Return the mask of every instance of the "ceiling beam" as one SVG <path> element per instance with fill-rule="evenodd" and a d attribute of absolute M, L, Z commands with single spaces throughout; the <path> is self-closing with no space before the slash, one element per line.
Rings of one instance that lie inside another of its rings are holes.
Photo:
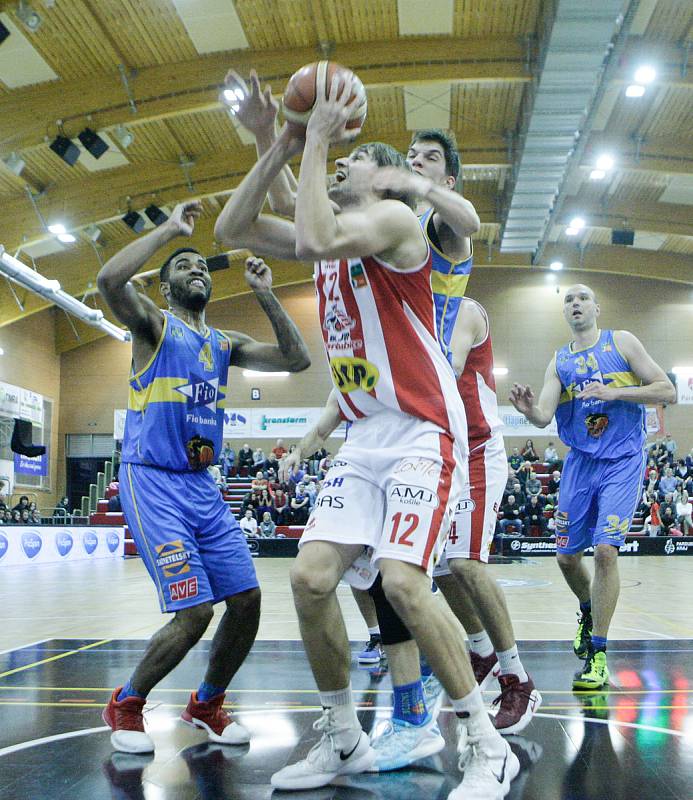
<path fill-rule="evenodd" d="M 643 137 L 639 142 L 636 137 L 626 136 L 620 133 L 606 131 L 592 134 L 585 147 L 582 167 L 592 169 L 596 158 L 600 154 L 606 152 L 614 154 L 617 169 L 627 169 L 631 171 L 660 171 L 670 173 L 691 174 L 693 170 L 693 144 L 683 138 L 659 137 Z"/>
<path fill-rule="evenodd" d="M 672 235 L 693 236 L 693 207 L 680 205 L 654 202 L 609 202 L 597 204 L 592 201 L 581 202 L 579 197 L 567 201 L 555 224 L 568 226 L 572 218 L 579 216 L 584 218 L 588 227 L 626 228 L 633 230 L 663 233 Z"/>
<path fill-rule="evenodd" d="M 22 150 L 45 142 L 47 123 L 57 133 L 56 120 L 62 120 L 67 134 L 74 135 L 84 127 L 86 116 L 91 114 L 91 126 L 99 130 L 120 124 L 136 124 L 169 115 L 194 111 L 217 106 L 219 90 L 227 69 L 233 68 L 246 75 L 252 67 L 257 68 L 263 82 L 272 81 L 277 91 L 297 68 L 320 57 L 314 48 L 289 48 L 276 50 L 223 52 L 199 57 L 193 60 L 141 68 L 130 79 L 138 113 L 132 114 L 119 72 L 77 81 L 56 81 L 13 91 L 0 97 L 0 141 L 9 150 Z M 525 67 L 525 53 L 519 38 L 505 37 L 476 39 L 422 36 L 398 40 L 337 44 L 330 58 L 353 68 L 367 87 L 437 81 L 457 83 L 479 83 L 527 82 L 531 78 Z"/>
<path fill-rule="evenodd" d="M 147 205 L 154 195 L 159 205 L 170 205 L 190 197 L 186 175 L 177 163 L 154 160 L 62 182 L 44 192 L 37 202 L 42 214 L 50 222 L 60 217 L 72 229 L 118 217 L 127 210 L 129 197 L 135 208 Z M 256 162 L 255 147 L 225 149 L 192 158 L 195 164 L 188 170 L 197 196 L 222 193 L 235 187 Z M 32 241 L 45 235 L 26 194 L 13 199 L 7 199 L 3 205 L 2 243 L 9 249 L 14 249 L 24 241 Z M 509 167 L 506 145 L 500 135 L 464 136 L 460 132 L 460 140 L 464 141 L 463 166 Z M 411 138 L 408 133 L 394 135 L 386 131 L 365 130 L 363 140 L 384 140 L 401 150 L 406 149 Z M 347 153 L 348 148 L 335 148 L 331 159 Z M 472 193 L 474 182 L 469 181 L 467 185 Z"/>

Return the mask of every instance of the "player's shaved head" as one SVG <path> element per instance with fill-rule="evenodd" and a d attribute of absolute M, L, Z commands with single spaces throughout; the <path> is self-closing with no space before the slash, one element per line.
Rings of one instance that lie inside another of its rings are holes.
<path fill-rule="evenodd" d="M 596 304 L 597 300 L 594 290 L 590 287 L 584 284 L 575 284 L 566 291 L 565 298 L 572 296 L 578 295 L 583 293 L 587 293 Z"/>

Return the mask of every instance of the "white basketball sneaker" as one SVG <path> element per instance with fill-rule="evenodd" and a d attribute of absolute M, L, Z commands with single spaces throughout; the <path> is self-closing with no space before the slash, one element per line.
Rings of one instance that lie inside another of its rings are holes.
<path fill-rule="evenodd" d="M 414 725 L 397 719 L 387 720 L 371 737 L 371 744 L 376 754 L 375 764 L 370 770 L 374 772 L 386 772 L 404 768 L 419 760 L 435 754 L 444 749 L 445 742 L 434 720 L 429 718 L 427 722 L 421 725 Z"/>
<path fill-rule="evenodd" d="M 460 755 L 459 768 L 465 772 L 461 783 L 448 796 L 448 800 L 503 800 L 510 790 L 511 781 L 518 775 L 520 767 L 519 761 L 506 741 L 497 736 L 487 736 L 481 737 L 461 736 L 459 749 Z"/>

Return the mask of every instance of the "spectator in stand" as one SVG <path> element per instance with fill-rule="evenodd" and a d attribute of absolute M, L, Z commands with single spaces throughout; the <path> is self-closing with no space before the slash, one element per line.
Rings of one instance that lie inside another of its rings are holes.
<path fill-rule="evenodd" d="M 516 499 L 514 495 L 509 495 L 506 502 L 502 505 L 501 510 L 503 517 L 499 522 L 499 526 L 503 535 L 507 535 L 507 529 L 510 525 L 514 525 L 516 532 L 521 533 L 523 527 L 522 522 L 524 518 L 524 510 L 516 503 Z"/>
<path fill-rule="evenodd" d="M 283 439 L 278 439 L 275 446 L 271 452 L 275 457 L 278 462 L 287 452 L 288 452 L 284 445 Z"/>
<path fill-rule="evenodd" d="M 515 472 L 519 470 L 523 463 L 523 459 L 521 455 L 518 447 L 513 447 L 511 455 L 508 458 L 509 467 Z"/>
<path fill-rule="evenodd" d="M 269 511 L 265 511 L 262 516 L 262 520 L 259 527 L 259 536 L 263 538 L 274 538 L 276 529 L 276 526 L 272 519 L 271 515 Z"/>
<path fill-rule="evenodd" d="M 290 492 L 295 492 L 299 484 L 302 483 L 305 476 L 305 470 L 303 470 L 299 464 L 295 464 L 290 471 L 287 481 Z"/>
<path fill-rule="evenodd" d="M 16 508 L 14 508 L 11 513 L 12 515 L 11 524 L 16 525 L 21 524 L 21 512 Z"/>
<path fill-rule="evenodd" d="M 675 509 L 671 505 L 663 503 L 660 507 L 659 511 L 660 523 L 660 533 L 665 536 L 674 535 L 680 535 L 680 531 L 676 527 L 677 522 Z"/>
<path fill-rule="evenodd" d="M 517 472 L 517 478 L 521 485 L 524 493 L 526 491 L 526 482 L 532 472 L 532 466 L 530 461 L 524 461 L 521 467 Z"/>
<path fill-rule="evenodd" d="M 665 449 L 668 455 L 670 465 L 673 464 L 675 460 L 675 455 L 677 451 L 677 445 L 676 441 L 672 438 L 671 434 L 667 434 L 663 443 Z"/>
<path fill-rule="evenodd" d="M 521 483 L 517 479 L 513 485 L 511 494 L 513 494 L 516 502 L 518 506 L 523 506 L 526 502 L 527 498 Z"/>
<path fill-rule="evenodd" d="M 666 496 L 667 494 L 672 493 L 676 490 L 677 481 L 670 466 L 664 470 L 664 474 L 660 480 L 658 488 L 660 499 Z"/>
<path fill-rule="evenodd" d="M 673 493 L 670 493 L 665 496 L 664 500 L 660 503 L 660 518 L 662 517 L 668 507 L 671 508 L 672 513 L 674 517 L 676 513 L 674 500 Z M 654 496 L 657 497 L 657 495 Z"/>
<path fill-rule="evenodd" d="M 262 468 L 266 476 L 269 478 L 270 471 L 273 471 L 275 475 L 278 473 L 280 466 L 280 461 L 275 454 L 273 450 L 268 456 L 263 465 Z"/>
<path fill-rule="evenodd" d="M 209 473 L 212 477 L 216 486 L 222 491 L 225 487 L 225 481 L 222 474 L 222 471 L 219 465 L 210 465 L 207 469 Z"/>
<path fill-rule="evenodd" d="M 304 482 L 305 493 L 309 496 L 309 509 L 311 512 L 314 506 L 318 491 L 316 481 L 313 479 Z"/>
<path fill-rule="evenodd" d="M 689 454 L 686 456 L 685 461 L 687 466 L 692 473 L 693 471 L 693 448 L 692 448 Z"/>
<path fill-rule="evenodd" d="M 286 494 L 283 489 L 277 488 L 275 492 L 273 504 L 274 508 L 274 520 L 277 525 L 289 525 L 291 520 L 289 502 Z"/>
<path fill-rule="evenodd" d="M 244 496 L 241 506 L 241 515 L 244 516 L 249 509 L 254 516 L 256 510 L 259 498 L 259 493 L 249 492 Z"/>
<path fill-rule="evenodd" d="M 525 484 L 525 491 L 529 501 L 534 495 L 543 499 L 542 490 L 542 484 L 534 471 L 531 469 Z"/>
<path fill-rule="evenodd" d="M 669 453 L 664 445 L 660 443 L 653 452 L 653 456 L 656 462 L 657 466 L 661 469 L 665 467 L 669 462 Z"/>
<path fill-rule="evenodd" d="M 319 472 L 320 464 L 323 458 L 327 457 L 328 453 L 324 447 L 322 447 L 311 454 L 308 460 L 310 474 L 317 476 Z"/>
<path fill-rule="evenodd" d="M 5 508 L 2 515 L 2 520 L 4 525 L 8 525 L 12 524 L 13 520 L 13 512 L 9 509 Z"/>
<path fill-rule="evenodd" d="M 528 438 L 524 447 L 521 452 L 521 456 L 525 461 L 534 462 L 540 460 L 537 454 L 532 440 Z"/>
<path fill-rule="evenodd" d="M 529 536 L 531 526 L 539 526 L 539 535 L 542 536 L 546 533 L 546 520 L 544 516 L 543 504 L 539 500 L 538 495 L 532 495 L 529 500 L 525 505 L 523 509 L 524 513 L 523 528 L 523 532 L 525 536 Z"/>
<path fill-rule="evenodd" d="M 560 486 L 560 482 L 561 474 L 559 470 L 554 470 L 547 485 L 546 506 L 550 505 L 552 507 L 556 506 L 557 499 Z"/>
<path fill-rule="evenodd" d="M 331 453 L 328 451 L 326 455 L 320 460 L 318 467 L 317 476 L 320 481 L 324 479 L 327 473 L 332 465 L 332 460 Z"/>
<path fill-rule="evenodd" d="M 686 479 L 689 475 L 689 469 L 686 464 L 685 459 L 681 458 L 682 459 L 678 459 L 674 468 L 674 473 L 677 478 Z"/>
<path fill-rule="evenodd" d="M 644 520 L 644 529 L 650 537 L 657 536 L 660 532 L 661 526 L 659 513 L 660 509 L 660 506 L 655 497 L 654 494 L 650 494 L 642 505 L 647 507 L 647 514 Z"/>
<path fill-rule="evenodd" d="M 262 519 L 265 513 L 271 513 L 274 508 L 272 499 L 267 488 L 261 490 L 255 513 L 258 519 Z"/>
<path fill-rule="evenodd" d="M 650 469 L 646 476 L 643 494 L 643 497 L 650 493 L 654 494 L 658 494 L 659 479 L 658 474 L 656 469 Z"/>
<path fill-rule="evenodd" d="M 20 512 L 25 509 L 29 507 L 29 500 L 28 496 L 20 496 L 19 502 L 11 510 Z"/>
<path fill-rule="evenodd" d="M 683 481 L 683 487 L 687 493 L 691 496 L 693 495 L 693 474 Z"/>
<path fill-rule="evenodd" d="M 683 491 L 680 499 L 676 506 L 676 514 L 678 527 L 683 531 L 684 536 L 688 536 L 693 525 L 693 505 L 690 500 L 687 492 Z"/>
<path fill-rule="evenodd" d="M 31 512 L 28 506 L 19 512 L 20 514 L 20 524 L 26 525 L 31 523 Z"/>
<path fill-rule="evenodd" d="M 38 507 L 31 512 L 30 519 L 31 524 L 36 525 L 42 525 L 42 519 L 41 514 Z"/>
<path fill-rule="evenodd" d="M 120 496 L 118 492 L 109 498 L 107 505 L 107 512 L 115 512 L 122 513 L 122 506 Z"/>
<path fill-rule="evenodd" d="M 291 501 L 291 512 L 293 525 L 305 525 L 309 515 L 309 498 L 305 491 L 302 482 L 296 486 L 296 492 Z"/>
<path fill-rule="evenodd" d="M 245 443 L 238 453 L 238 466 L 239 470 L 243 468 L 250 470 L 253 465 L 253 452 L 248 443 Z"/>
<path fill-rule="evenodd" d="M 69 515 L 69 498 L 64 495 L 54 508 L 53 517 L 59 517 L 63 518 Z"/>
<path fill-rule="evenodd" d="M 259 447 L 253 451 L 253 461 L 252 466 L 254 471 L 261 469 L 264 464 L 266 457 L 262 449 Z"/>
<path fill-rule="evenodd" d="M 258 524 L 251 510 L 247 509 L 243 517 L 239 521 L 240 527 L 247 539 L 248 538 L 257 538 Z"/>
<path fill-rule="evenodd" d="M 234 466 L 236 454 L 229 441 L 225 441 L 219 459 L 222 472 L 225 478 L 228 479 L 231 475 L 232 470 Z"/>
<path fill-rule="evenodd" d="M 251 491 L 255 493 L 263 490 L 268 488 L 268 481 L 262 471 L 257 471 L 254 477 L 251 482 Z"/>
<path fill-rule="evenodd" d="M 560 458 L 554 442 L 550 441 L 544 451 L 544 462 L 548 463 L 549 470 L 561 469 L 563 462 Z"/>

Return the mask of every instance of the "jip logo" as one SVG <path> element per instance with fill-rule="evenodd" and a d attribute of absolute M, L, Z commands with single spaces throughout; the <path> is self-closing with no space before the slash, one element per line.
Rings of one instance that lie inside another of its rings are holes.
<path fill-rule="evenodd" d="M 64 558 L 71 550 L 73 546 L 73 537 L 68 533 L 64 532 L 56 535 L 55 543 L 58 553 Z"/>
<path fill-rule="evenodd" d="M 32 559 L 36 557 L 40 551 L 42 546 L 42 540 L 36 531 L 29 531 L 22 534 L 21 541 L 23 550 L 28 559 Z"/>
<path fill-rule="evenodd" d="M 113 553 L 117 550 L 120 543 L 120 538 L 116 532 L 112 531 L 107 534 L 107 545 L 110 552 Z"/>
<path fill-rule="evenodd" d="M 96 549 L 98 545 L 98 539 L 94 531 L 88 530 L 83 533 L 82 539 L 83 545 L 85 550 L 88 555 L 92 555 Z"/>
<path fill-rule="evenodd" d="M 0 533 L 0 560 L 4 557 L 7 552 L 9 544 L 7 537 Z"/>

